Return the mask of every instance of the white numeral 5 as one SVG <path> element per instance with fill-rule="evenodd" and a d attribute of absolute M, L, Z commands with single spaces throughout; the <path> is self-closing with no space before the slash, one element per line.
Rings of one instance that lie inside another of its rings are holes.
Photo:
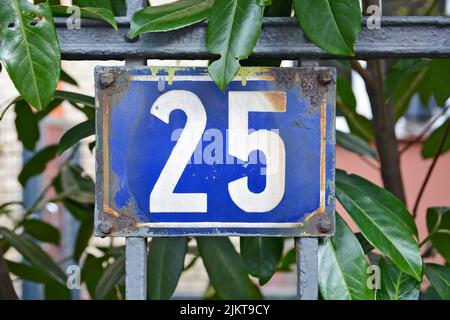
<path fill-rule="evenodd" d="M 248 161 L 249 154 L 253 151 L 260 150 L 265 154 L 266 162 L 266 188 L 260 193 L 254 193 L 248 189 L 248 177 L 244 177 L 229 183 L 228 187 L 230 195 L 232 199 L 238 207 L 247 212 L 266 212 L 275 208 L 281 200 L 285 191 L 285 162 L 286 156 L 284 142 L 278 134 L 268 130 L 257 130 L 248 135 L 249 119 L 249 112 L 286 112 L 286 97 L 285 92 L 238 92 L 229 92 L 229 154 L 243 161 Z"/>

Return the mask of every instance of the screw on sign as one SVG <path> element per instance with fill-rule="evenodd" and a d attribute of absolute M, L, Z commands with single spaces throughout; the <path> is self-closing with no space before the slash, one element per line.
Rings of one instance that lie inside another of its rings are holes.
<path fill-rule="evenodd" d="M 210 78 L 205 68 L 140 68 L 98 67 L 95 78 L 100 85 L 97 94 L 97 129 L 99 145 L 97 151 L 97 178 L 99 191 L 96 202 L 97 235 L 141 237 L 151 236 L 256 235 L 288 237 L 332 235 L 334 231 L 334 68 L 244 68 L 225 90 L 221 91 Z"/>

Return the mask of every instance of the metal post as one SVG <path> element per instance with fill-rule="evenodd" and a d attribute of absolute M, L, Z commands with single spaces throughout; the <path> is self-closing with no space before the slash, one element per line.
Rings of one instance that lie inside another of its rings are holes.
<path fill-rule="evenodd" d="M 296 254 L 297 276 L 297 299 L 302 300 L 318 300 L 318 238 L 305 238 L 307 237 L 300 238 L 294 238 Z M 319 60 L 298 60 L 298 65 L 305 67 L 319 67 Z"/>
<path fill-rule="evenodd" d="M 125 282 L 126 288 L 126 300 L 147 300 L 147 239 L 140 237 L 128 237 L 126 240 L 126 262 L 125 266 L 126 270 L 126 278 Z"/>
<path fill-rule="evenodd" d="M 318 238 L 294 238 L 296 251 L 297 269 L 297 299 L 302 300 L 318 300 Z"/>
<path fill-rule="evenodd" d="M 147 300 L 147 238 L 139 237 L 128 237 L 126 240 L 126 265 L 125 263 L 126 275 L 125 283 L 126 289 L 126 300 Z M 127 0 L 127 16 L 131 17 L 134 12 L 146 6 L 148 2 L 145 0 Z M 124 62 L 128 66 L 144 66 L 148 64 L 145 59 L 128 59 Z"/>

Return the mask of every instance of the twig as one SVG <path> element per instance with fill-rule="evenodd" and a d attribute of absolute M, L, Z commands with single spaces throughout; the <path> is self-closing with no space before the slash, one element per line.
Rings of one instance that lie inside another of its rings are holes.
<path fill-rule="evenodd" d="M 59 174 L 52 178 L 50 182 L 46 185 L 38 196 L 35 200 L 31 205 L 31 206 L 26 209 L 24 213 L 23 218 L 25 218 L 35 212 L 37 208 L 39 208 L 48 191 L 53 187 L 56 178 L 58 177 Z M 75 146 L 70 154 L 67 158 L 67 159 L 63 161 L 59 167 L 60 171 L 62 167 L 71 161 L 75 155 L 78 150 L 79 145 Z M 20 227 L 20 224 L 15 227 L 17 228 Z"/>
<path fill-rule="evenodd" d="M 372 168 L 379 171 L 380 169 L 380 167 L 374 164 L 364 157 L 365 156 L 359 155 L 360 159 Z"/>
<path fill-rule="evenodd" d="M 351 62 L 350 62 L 353 69 L 362 77 L 366 84 L 366 85 L 370 85 L 371 81 L 372 82 L 369 72 L 365 69 L 362 66 L 359 62 L 355 60 L 351 60 Z"/>
<path fill-rule="evenodd" d="M 1 113 L 0 116 L 0 120 L 1 122 L 4 117 L 6 113 L 9 109 L 9 108 L 15 104 L 11 103 L 7 105 Z"/>
<path fill-rule="evenodd" d="M 440 117 L 444 115 L 447 110 L 450 106 L 449 104 L 442 109 L 440 113 L 433 118 L 426 126 L 421 133 L 421 134 L 414 139 L 408 142 L 399 152 L 400 156 L 401 155 L 405 152 L 413 145 L 421 141 L 422 139 L 431 128 L 433 125 Z"/>
<path fill-rule="evenodd" d="M 419 193 L 414 206 L 413 213 L 413 217 L 415 218 L 417 214 L 418 207 L 420 203 L 421 199 L 423 195 L 432 173 L 439 158 L 441 154 L 450 129 L 450 122 L 448 122 L 446 126 L 445 131 L 441 139 L 437 153 L 434 158 L 420 189 Z"/>
<path fill-rule="evenodd" d="M 431 15 L 437 4 L 437 0 L 433 0 L 432 4 L 430 6 L 426 11 L 424 14 L 424 16 L 428 16 Z"/>

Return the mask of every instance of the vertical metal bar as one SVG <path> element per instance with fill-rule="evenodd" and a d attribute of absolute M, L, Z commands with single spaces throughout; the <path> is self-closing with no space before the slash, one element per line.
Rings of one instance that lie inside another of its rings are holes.
<path fill-rule="evenodd" d="M 295 243 L 297 264 L 297 299 L 302 300 L 318 300 L 318 238 L 297 238 L 294 239 Z"/>
<path fill-rule="evenodd" d="M 40 191 L 43 187 L 42 177 L 36 176 L 30 179 L 22 191 L 22 201 L 25 207 L 28 208 L 32 205 Z M 44 299 L 44 289 L 43 285 L 33 282 L 24 280 L 22 283 L 22 300 L 40 300 Z M 33 152 L 25 150 L 25 147 L 22 154 L 23 163 L 26 163 L 34 154 Z M 42 212 L 40 211 L 36 215 L 41 216 Z M 39 143 L 39 147 L 42 147 L 41 143 Z"/>
<path fill-rule="evenodd" d="M 137 237 L 128 237 L 126 240 L 126 262 L 125 266 L 126 274 L 125 284 L 126 288 L 126 300 L 147 300 L 147 238 Z M 127 15 L 130 19 L 134 12 L 148 5 L 146 0 L 127 0 Z M 129 59 L 124 62 L 128 66 L 143 66 L 147 65 L 146 59 Z"/>
<path fill-rule="evenodd" d="M 126 240 L 126 262 L 125 266 L 126 272 L 126 300 L 147 300 L 147 239 L 140 237 L 128 237 Z"/>
<path fill-rule="evenodd" d="M 297 277 L 297 299 L 302 300 L 318 300 L 318 238 L 298 238 L 294 238 L 296 253 Z M 305 67 L 319 67 L 319 60 L 298 60 L 298 65 Z"/>

